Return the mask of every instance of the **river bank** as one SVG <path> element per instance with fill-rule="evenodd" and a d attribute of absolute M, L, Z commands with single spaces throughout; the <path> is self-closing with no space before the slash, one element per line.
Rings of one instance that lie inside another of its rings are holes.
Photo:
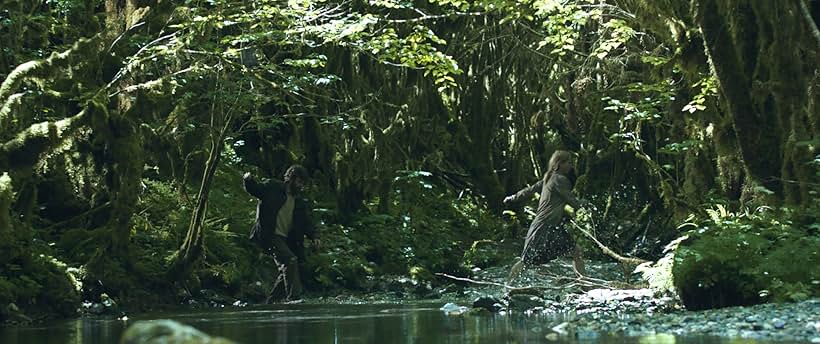
<path fill-rule="evenodd" d="M 652 336 L 742 338 L 763 341 L 820 343 L 820 298 L 795 303 L 771 304 L 700 311 L 687 311 L 672 297 L 658 296 L 648 289 L 607 289 L 573 283 L 574 275 L 568 260 L 558 259 L 548 264 L 525 270 L 512 284 L 512 289 L 503 287 L 509 266 L 503 266 L 474 270 L 469 282 L 453 280 L 434 287 L 411 279 L 399 277 L 381 282 L 372 292 L 341 293 L 337 295 L 313 295 L 293 303 L 309 306 L 327 304 L 369 305 L 423 302 L 436 305 L 451 319 L 475 317 L 501 319 L 524 316 L 528 319 L 528 331 L 549 340 L 575 339 L 584 340 L 595 340 L 601 336 L 614 337 L 643 337 Z M 177 307 L 180 312 L 200 310 L 214 311 L 220 309 L 233 313 L 252 312 L 257 305 L 251 302 L 232 299 L 213 291 L 204 291 L 184 305 Z M 93 321 L 114 320 L 126 324 L 131 319 L 145 317 L 145 313 L 118 306 L 110 301 L 100 303 L 85 303 L 81 308 L 81 318 Z M 634 287 L 641 285 L 635 276 L 624 277 L 623 271 L 618 264 L 591 262 L 587 269 L 590 278 Z M 31 326 L 22 321 L 18 326 Z M 168 310 L 167 306 L 157 307 Z"/>
<path fill-rule="evenodd" d="M 508 316 L 514 313 L 521 313 L 536 319 L 542 319 L 541 326 L 531 329 L 549 339 L 594 339 L 600 335 L 638 337 L 661 335 L 696 337 L 704 336 L 727 338 L 739 338 L 769 341 L 820 343 L 820 299 L 812 299 L 794 303 L 767 304 L 700 311 L 688 311 L 673 297 L 656 295 L 652 290 L 643 288 L 617 289 L 599 288 L 573 283 L 575 277 L 569 260 L 559 259 L 547 264 L 526 270 L 512 284 L 516 289 L 503 288 L 509 266 L 476 269 L 468 282 L 456 280 L 451 284 L 432 292 L 441 300 L 442 311 L 453 317 L 488 316 Z M 636 275 L 625 277 L 622 268 L 616 263 L 591 263 L 587 268 L 588 275 L 594 280 L 608 281 L 612 284 L 621 284 L 625 287 L 636 287 L 642 285 Z M 400 296 L 404 297 L 425 294 L 411 291 L 321 298 L 309 302 L 376 303 Z"/>
<path fill-rule="evenodd" d="M 493 285 L 476 283 L 464 291 L 465 296 L 470 295 L 475 297 L 472 304 L 465 306 L 479 307 L 502 315 L 512 312 L 522 312 L 533 317 L 542 317 L 547 320 L 539 330 L 548 338 L 560 338 L 593 339 L 601 334 L 631 336 L 645 336 L 659 334 L 678 336 L 711 336 L 727 338 L 742 338 L 769 341 L 803 342 L 820 343 L 820 299 L 812 299 L 794 303 L 769 304 L 698 311 L 686 311 L 675 298 L 657 295 L 648 289 L 612 289 L 573 285 L 574 274 L 569 261 L 558 259 L 548 264 L 527 270 L 513 283 L 528 292 L 516 294 Z M 588 274 L 595 279 L 610 281 L 621 281 L 625 285 L 641 285 L 635 276 L 625 277 L 619 265 L 614 263 L 596 263 L 588 267 Z M 500 267 L 475 272 L 475 281 L 503 284 L 508 268 Z"/>

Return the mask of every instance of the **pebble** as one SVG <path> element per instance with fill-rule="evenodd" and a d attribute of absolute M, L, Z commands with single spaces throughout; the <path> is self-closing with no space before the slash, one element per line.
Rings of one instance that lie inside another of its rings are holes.
<path fill-rule="evenodd" d="M 784 328 L 786 324 L 783 320 L 775 318 L 772 322 L 773 327 L 776 329 L 782 329 Z"/>

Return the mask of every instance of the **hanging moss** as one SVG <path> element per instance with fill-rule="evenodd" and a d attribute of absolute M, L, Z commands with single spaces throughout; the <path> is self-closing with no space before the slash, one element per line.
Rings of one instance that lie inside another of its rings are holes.
<path fill-rule="evenodd" d="M 0 240 L 3 240 L 11 230 L 11 222 L 10 211 L 14 193 L 11 178 L 6 171 L 0 177 Z"/>
<path fill-rule="evenodd" d="M 84 110 L 72 117 L 52 122 L 43 122 L 35 124 L 18 134 L 17 137 L 7 142 L 0 144 L 0 167 L 22 170 L 30 169 L 40 160 L 40 155 L 52 149 L 63 142 L 77 129 L 83 124 L 86 117 L 87 112 Z"/>
<path fill-rule="evenodd" d="M 27 79 L 37 79 L 45 76 L 60 75 L 54 71 L 70 65 L 73 60 L 75 54 L 88 54 L 99 50 L 102 36 L 98 35 L 92 38 L 79 40 L 68 50 L 61 52 L 55 52 L 49 57 L 43 60 L 39 60 L 29 61 L 18 66 L 9 74 L 0 86 L 0 104 L 6 104 L 9 98 L 18 88 L 23 81 Z"/>

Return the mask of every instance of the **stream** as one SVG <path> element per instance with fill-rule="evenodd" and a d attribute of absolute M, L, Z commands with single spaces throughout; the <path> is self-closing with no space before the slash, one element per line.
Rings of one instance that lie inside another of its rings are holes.
<path fill-rule="evenodd" d="M 440 309 L 442 304 L 438 302 L 411 302 L 407 303 L 355 304 L 283 304 L 262 306 L 206 309 L 141 314 L 124 321 L 113 318 L 87 317 L 35 326 L 9 327 L 0 328 L 0 343 L 9 344 L 26 343 L 43 344 L 100 343 L 117 343 L 128 325 L 139 320 L 172 319 L 194 327 L 211 335 L 223 337 L 242 343 L 529 343 L 554 342 L 619 343 L 737 343 L 738 339 L 702 336 L 678 336 L 667 334 L 632 336 L 618 336 L 592 332 L 578 332 L 573 337 L 556 335 L 550 328 L 563 322 L 563 315 L 528 316 L 514 313 L 505 314 L 449 315 Z M 742 339 L 742 343 L 764 343 L 775 342 L 757 339 Z"/>

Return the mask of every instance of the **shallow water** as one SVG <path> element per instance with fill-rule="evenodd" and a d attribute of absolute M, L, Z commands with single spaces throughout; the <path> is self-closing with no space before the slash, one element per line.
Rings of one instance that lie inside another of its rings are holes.
<path fill-rule="evenodd" d="M 114 319 L 82 318 L 33 327 L 0 327 L 0 344 L 29 343 L 41 344 L 96 343 L 117 343 L 128 324 L 138 320 L 173 319 L 195 327 L 209 334 L 228 338 L 241 343 L 529 343 L 554 342 L 556 337 L 547 338 L 551 327 L 563 322 L 559 317 L 530 317 L 522 315 L 472 315 L 449 316 L 439 309 L 441 303 L 411 303 L 407 304 L 301 304 L 223 309 L 191 310 L 135 316 L 126 322 Z M 735 340 L 710 337 L 678 337 L 670 335 L 660 335 L 637 337 L 620 337 L 594 333 L 580 333 L 575 336 L 556 338 L 561 342 L 608 343 L 764 343 L 759 341 L 745 339 Z"/>

